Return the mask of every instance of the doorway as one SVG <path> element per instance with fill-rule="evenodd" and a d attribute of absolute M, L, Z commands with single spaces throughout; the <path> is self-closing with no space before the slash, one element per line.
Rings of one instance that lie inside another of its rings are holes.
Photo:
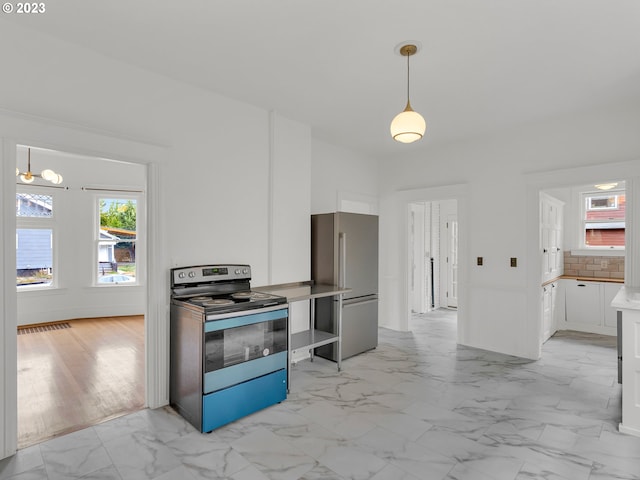
<path fill-rule="evenodd" d="M 448 199 L 425 202 L 413 202 L 409 204 L 409 262 L 408 269 L 410 273 L 410 312 L 420 314 L 441 308 L 458 308 L 458 229 L 457 199 Z"/>
<path fill-rule="evenodd" d="M 616 336 L 616 314 L 610 304 L 624 282 L 626 202 L 625 180 L 618 180 L 606 183 L 599 181 L 540 190 L 539 236 L 540 240 L 539 252 L 542 273 L 541 342 L 545 342 L 558 330 L 571 330 L 611 336 Z"/>
<path fill-rule="evenodd" d="M 17 343 L 18 385 L 18 446 L 22 448 L 47 438 L 89 426 L 121 413 L 127 413 L 145 406 L 144 315 L 147 310 L 146 273 L 146 217 L 145 190 L 147 179 L 147 166 L 18 144 L 16 148 L 16 166 L 23 171 L 28 153 L 30 166 L 36 172 L 46 167 L 62 174 L 63 182 L 53 185 L 38 178 L 31 182 L 16 181 L 16 293 L 18 333 L 33 332 L 28 335 L 20 335 Z M 109 375 L 108 359 L 132 357 L 128 368 L 114 368 L 119 373 Z M 108 273 L 101 261 L 106 244 L 111 250 Z M 119 217 L 127 218 L 128 223 L 115 224 Z M 102 208 L 107 197 L 111 208 Z M 117 397 L 129 391 L 129 399 Z M 64 417 L 51 423 L 48 417 Z M 50 328 L 67 324 L 66 329 Z M 107 223 L 102 222 L 104 215 L 109 217 Z M 118 345 L 117 339 L 127 341 Z M 31 389 L 35 395 L 25 394 Z M 51 395 L 39 395 L 44 391 Z"/>

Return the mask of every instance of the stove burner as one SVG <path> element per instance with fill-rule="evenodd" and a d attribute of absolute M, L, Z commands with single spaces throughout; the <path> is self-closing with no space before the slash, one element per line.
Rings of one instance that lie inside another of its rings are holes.
<path fill-rule="evenodd" d="M 238 292 L 231 295 L 231 296 L 234 300 L 245 301 L 251 300 L 253 297 L 252 292 Z"/>
<path fill-rule="evenodd" d="M 255 300 L 258 300 L 270 298 L 272 297 L 272 295 L 264 293 L 258 292 L 251 292 L 251 298 Z"/>
<path fill-rule="evenodd" d="M 235 303 L 233 300 L 227 299 L 212 299 L 202 303 L 202 306 L 207 307 L 213 307 L 231 305 Z"/>
<path fill-rule="evenodd" d="M 208 301 L 212 300 L 212 297 L 204 296 L 197 296 L 191 298 L 191 301 L 196 302 L 201 302 Z"/>

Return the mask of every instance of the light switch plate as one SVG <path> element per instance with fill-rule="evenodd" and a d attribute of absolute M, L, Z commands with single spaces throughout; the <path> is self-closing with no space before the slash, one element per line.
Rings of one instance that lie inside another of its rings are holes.
<path fill-rule="evenodd" d="M 477 264 L 478 266 L 482 266 L 483 264 L 483 257 L 477 257 Z"/>
<path fill-rule="evenodd" d="M 513 267 L 517 267 L 517 258 L 515 257 L 511 257 L 510 260 L 510 266 Z"/>

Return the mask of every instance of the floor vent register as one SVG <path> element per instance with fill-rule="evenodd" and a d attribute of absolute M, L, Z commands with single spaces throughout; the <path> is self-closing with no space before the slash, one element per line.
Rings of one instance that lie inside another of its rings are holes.
<path fill-rule="evenodd" d="M 66 322 L 58 323 L 27 326 L 23 327 L 19 327 L 17 332 L 19 336 L 20 335 L 45 332 L 70 328 L 70 324 Z"/>

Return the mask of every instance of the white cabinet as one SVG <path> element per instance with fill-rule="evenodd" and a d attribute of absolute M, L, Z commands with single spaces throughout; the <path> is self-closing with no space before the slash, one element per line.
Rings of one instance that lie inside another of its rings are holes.
<path fill-rule="evenodd" d="M 562 236 L 563 232 L 563 203 L 558 200 L 541 192 L 540 197 L 540 250 L 542 262 L 542 282 L 544 282 L 555 279 L 563 274 Z"/>
<path fill-rule="evenodd" d="M 619 283 L 562 279 L 560 282 L 565 301 L 565 315 L 564 322 L 559 321 L 559 328 L 609 335 L 616 335 L 616 311 L 611 305 L 611 301 L 623 285 Z"/>
<path fill-rule="evenodd" d="M 557 310 L 558 306 L 557 300 L 558 282 L 552 282 L 542 287 L 542 343 L 546 342 L 557 330 L 556 323 Z"/>
<path fill-rule="evenodd" d="M 566 286 L 565 290 L 566 304 L 566 319 L 567 323 L 581 324 L 586 325 L 601 325 L 602 321 L 601 306 L 601 285 L 597 282 L 570 281 Z"/>

